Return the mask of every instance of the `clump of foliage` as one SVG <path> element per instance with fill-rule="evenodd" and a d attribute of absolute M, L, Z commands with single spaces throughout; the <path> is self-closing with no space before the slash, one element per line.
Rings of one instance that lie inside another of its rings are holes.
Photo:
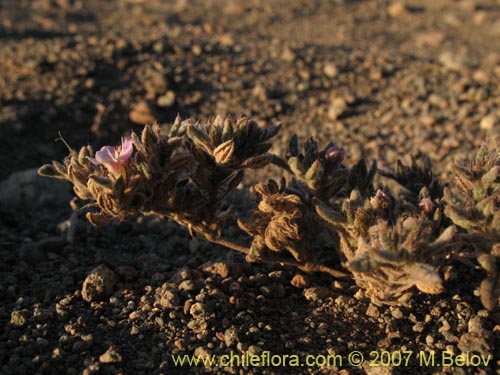
<path fill-rule="evenodd" d="M 444 212 L 455 224 L 463 229 L 459 238 L 473 250 L 467 255 L 477 260 L 487 275 L 480 285 L 480 295 L 483 305 L 490 310 L 498 309 L 498 304 L 500 297 L 500 149 L 497 145 L 492 151 L 484 143 L 475 156 L 463 165 L 457 164 L 452 166 L 455 177 L 454 189 L 445 189 L 445 200 L 447 204 Z"/>
<path fill-rule="evenodd" d="M 140 137 L 134 133 L 117 147 L 107 146 L 96 152 L 88 145 L 77 152 L 72 149 L 62 163 L 56 162 L 39 168 L 40 175 L 69 180 L 79 198 L 91 202 L 85 207 L 94 209 L 85 216 L 94 226 L 102 225 L 112 220 L 123 220 L 136 213 L 155 214 L 171 219 L 188 228 L 191 234 L 246 254 L 247 261 L 266 261 L 295 266 L 306 271 L 325 272 L 337 278 L 352 277 L 374 303 L 399 304 L 408 300 L 417 289 L 425 293 L 437 294 L 445 289 L 439 270 L 459 259 L 474 267 L 476 261 L 485 270 L 486 276 L 480 287 L 482 304 L 491 311 L 499 308 L 500 286 L 500 146 L 492 151 L 484 145 L 467 165 L 452 167 L 456 177 L 454 185 L 445 188 L 433 173 L 429 159 L 417 160 L 413 158 L 408 165 L 398 159 L 394 169 L 378 169 L 375 161 L 368 165 L 363 159 L 349 167 L 344 163 L 345 150 L 331 142 L 322 150 L 312 137 L 300 147 L 297 137 L 293 135 L 284 158 L 270 153 L 271 140 L 279 131 L 280 125 L 261 127 L 251 119 L 241 118 L 236 121 L 219 116 L 205 123 L 177 119 L 168 131 L 156 125 L 146 125 Z M 223 204 L 225 197 L 240 184 L 247 170 L 262 168 L 270 163 L 280 167 L 286 175 L 278 182 L 273 180 L 253 186 L 257 196 L 256 206 L 249 216 L 240 218 Z M 223 230 L 236 218 L 237 226 L 249 236 L 248 247 L 223 237 Z M 401 188 L 397 193 L 383 186 L 374 187 L 374 178 L 377 173 L 398 183 Z M 336 264 L 328 266 L 320 262 L 319 255 L 324 248 L 331 248 L 334 243 Z"/>

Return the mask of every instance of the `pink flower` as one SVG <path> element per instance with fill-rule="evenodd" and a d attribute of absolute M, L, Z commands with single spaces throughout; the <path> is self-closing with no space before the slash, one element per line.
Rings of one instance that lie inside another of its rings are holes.
<path fill-rule="evenodd" d="M 434 205 L 431 199 L 429 198 L 424 198 L 419 202 L 419 206 L 422 210 L 423 211 L 427 213 L 431 212 L 434 206 Z"/>
<path fill-rule="evenodd" d="M 114 177 L 119 177 L 123 170 L 124 170 L 124 166 L 127 162 L 132 154 L 133 150 L 133 141 L 129 138 L 124 138 L 122 142 L 121 146 L 105 146 L 95 153 L 95 158 L 89 157 L 88 158 L 93 164 L 98 165 L 102 164 Z"/>

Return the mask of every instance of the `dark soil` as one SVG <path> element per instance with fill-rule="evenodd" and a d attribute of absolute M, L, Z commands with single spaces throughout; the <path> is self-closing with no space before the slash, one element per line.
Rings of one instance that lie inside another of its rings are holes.
<path fill-rule="evenodd" d="M 471 153 L 481 142 L 500 134 L 500 4 L 496 1 L 410 1 L 395 4 L 386 1 L 236 0 L 150 1 L 2 0 L 0 8 L 0 181 L 17 172 L 65 157 L 67 150 L 58 133 L 72 146 L 116 144 L 120 137 L 148 122 L 171 123 L 177 114 L 202 120 L 218 114 L 249 115 L 261 123 L 284 123 L 272 151 L 282 153 L 291 134 L 335 142 L 346 148 L 348 161 L 377 159 L 380 165 L 392 165 L 399 157 L 428 155 L 443 179 L 449 178 L 450 163 Z M 96 229 L 72 213 L 66 186 L 43 183 L 28 172 L 26 178 L 0 190 L 0 374 L 165 374 L 200 373 L 259 374 L 432 374 L 500 374 L 500 315 L 484 310 L 476 294 L 483 272 L 459 265 L 447 280 L 447 291 L 439 296 L 416 294 L 405 307 L 374 307 L 352 282 L 338 282 L 324 275 L 305 275 L 277 265 L 247 264 L 239 254 L 191 238 L 185 229 L 149 216 Z M 248 352 L 259 356 L 268 350 L 272 355 L 298 355 L 303 364 L 307 355 L 341 355 L 344 362 L 329 366 L 175 366 L 171 355 L 218 355 Z M 445 351 L 492 358 L 487 365 L 448 366 L 440 358 Z M 97 267 L 109 291 L 94 291 L 83 281 Z M 376 352 L 388 351 L 394 358 L 388 367 L 370 367 Z M 360 368 L 348 364 L 347 356 L 355 350 L 363 353 L 367 362 Z M 412 350 L 407 366 L 398 365 L 392 353 Z M 423 356 L 436 351 L 435 367 L 422 362 Z M 229 235 L 239 236 L 235 228 L 228 228 Z M 263 176 L 248 176 L 248 183 Z"/>

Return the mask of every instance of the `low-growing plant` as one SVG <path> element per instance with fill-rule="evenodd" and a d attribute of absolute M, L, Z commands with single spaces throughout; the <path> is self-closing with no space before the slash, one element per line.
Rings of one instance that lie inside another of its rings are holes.
<path fill-rule="evenodd" d="M 205 123 L 177 119 L 169 130 L 156 125 L 146 125 L 140 137 L 133 133 L 118 146 L 106 146 L 96 152 L 88 145 L 78 152 L 72 149 L 64 161 L 41 166 L 40 175 L 69 180 L 79 198 L 88 201 L 86 218 L 94 225 L 99 226 L 116 219 L 121 220 L 138 213 L 161 215 L 187 227 L 190 234 L 244 253 L 248 262 L 265 261 L 294 266 L 309 272 L 325 272 L 336 278 L 352 278 L 376 304 L 399 304 L 408 300 L 417 289 L 425 293 L 437 294 L 445 289 L 439 271 L 458 260 L 475 267 L 477 262 L 484 269 L 486 276 L 480 287 L 481 301 L 488 310 L 499 309 L 500 286 L 500 145 L 491 151 L 484 145 L 467 165 L 454 165 L 455 183 L 445 187 L 433 174 L 429 159 L 417 160 L 413 157 L 408 165 L 398 159 L 394 170 L 377 168 L 377 164 L 361 160 L 350 167 L 344 162 L 345 150 L 332 142 L 322 149 L 312 137 L 300 147 L 297 137 L 293 135 L 284 158 L 270 153 L 271 140 L 279 131 L 280 125 L 261 127 L 254 121 L 244 117 L 235 121 L 219 116 Z M 247 170 L 264 168 L 268 163 L 280 167 L 286 175 L 278 182 L 273 180 L 253 186 L 258 200 L 251 214 L 241 218 L 223 203 L 229 193 L 240 185 Z M 249 236 L 248 244 L 239 244 L 223 236 L 223 228 L 234 224 L 235 217 L 238 227 Z M 383 186 L 374 187 L 374 178 L 377 173 L 398 183 L 401 189 L 397 192 Z M 326 265 L 320 261 L 325 249 L 334 249 L 335 264 Z"/>

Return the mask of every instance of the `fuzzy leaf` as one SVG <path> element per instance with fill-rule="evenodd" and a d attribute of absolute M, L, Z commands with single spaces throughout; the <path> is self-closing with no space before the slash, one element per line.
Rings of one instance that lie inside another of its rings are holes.
<path fill-rule="evenodd" d="M 474 178 L 474 175 L 469 169 L 457 164 L 453 164 L 451 167 L 452 171 L 456 176 L 461 178 L 462 179 L 470 180 Z"/>
<path fill-rule="evenodd" d="M 211 125 L 209 135 L 212 145 L 218 145 L 224 142 L 222 139 L 223 127 L 223 123 L 222 118 L 219 114 L 213 121 Z"/>
<path fill-rule="evenodd" d="M 109 190 L 112 191 L 114 186 L 113 181 L 112 181 L 108 178 L 95 175 L 92 175 L 88 178 L 96 184 L 101 187 Z"/>
<path fill-rule="evenodd" d="M 475 226 L 473 222 L 472 221 L 468 219 L 467 214 L 463 209 L 457 208 L 453 206 L 447 206 L 445 209 L 445 215 L 452 220 L 454 224 L 467 230 L 473 230 Z"/>
<path fill-rule="evenodd" d="M 425 293 L 434 294 L 438 294 L 444 291 L 444 288 L 442 284 L 442 279 L 432 266 L 426 264 L 420 263 L 414 263 L 410 269 L 410 277 L 411 279 L 419 290 Z"/>
<path fill-rule="evenodd" d="M 218 164 L 225 164 L 231 161 L 235 148 L 235 145 L 233 140 L 229 140 L 225 142 L 216 147 L 213 153 L 215 160 Z"/>
<path fill-rule="evenodd" d="M 169 160 L 168 165 L 169 169 L 173 170 L 174 171 L 178 171 L 182 169 L 188 165 L 191 161 L 193 157 L 189 154 L 185 153 L 186 154 L 180 154 L 176 155 Z"/>
<path fill-rule="evenodd" d="M 358 255 L 354 258 L 347 262 L 346 267 L 352 272 L 366 273 L 371 272 L 378 268 L 379 264 L 374 261 L 367 250 Z"/>
<path fill-rule="evenodd" d="M 380 249 L 376 249 L 369 246 L 368 251 L 372 259 L 378 263 L 385 263 L 394 264 L 396 265 L 401 263 L 401 259 L 394 252 Z"/>
<path fill-rule="evenodd" d="M 82 147 L 79 152 L 78 157 L 78 159 L 79 163 L 84 164 L 87 159 L 87 157 L 91 156 L 93 154 L 92 150 L 93 149 L 89 146 L 85 147 Z"/>
<path fill-rule="evenodd" d="M 496 181 L 499 175 L 500 171 L 500 167 L 499 166 L 495 166 L 492 168 L 486 173 L 482 176 L 481 181 L 483 185 L 486 189 L 488 187 Z"/>
<path fill-rule="evenodd" d="M 244 175 L 244 172 L 240 170 L 241 171 L 235 172 L 234 171 L 231 175 L 221 182 L 221 186 L 222 185 L 226 186 L 226 190 L 227 192 L 231 191 L 237 187 L 243 179 Z"/>
<path fill-rule="evenodd" d="M 175 119 L 174 123 L 171 128 L 169 133 L 169 137 L 178 136 L 181 124 L 181 119 L 179 115 L 177 115 Z"/>
<path fill-rule="evenodd" d="M 95 198 L 91 192 L 89 191 L 85 185 L 77 184 L 78 185 L 74 185 L 73 189 L 75 193 L 80 199 L 85 200 L 91 200 L 95 199 Z"/>
<path fill-rule="evenodd" d="M 455 236 L 457 232 L 457 230 L 456 226 L 452 225 L 448 227 L 447 227 L 432 244 L 433 248 L 434 247 L 444 246 L 447 243 L 451 241 Z"/>
<path fill-rule="evenodd" d="M 38 174 L 41 176 L 53 178 L 62 179 L 67 179 L 67 176 L 60 173 L 55 166 L 50 164 L 45 164 L 47 165 L 44 165 L 38 169 Z"/>
<path fill-rule="evenodd" d="M 312 164 L 311 166 L 306 173 L 304 177 L 307 181 L 311 180 L 313 181 L 318 179 L 322 173 L 323 169 L 319 160 L 315 160 Z"/>
<path fill-rule="evenodd" d="M 206 132 L 206 129 L 193 124 L 188 124 L 187 130 L 187 134 L 189 138 L 193 141 L 195 145 L 202 148 L 211 155 L 212 153 L 212 148 L 210 145 L 210 140 Z"/>
<path fill-rule="evenodd" d="M 342 228 L 342 225 L 345 221 L 344 216 L 339 212 L 335 211 L 321 201 L 316 201 L 315 208 L 317 214 L 324 220 L 335 228 Z"/>
<path fill-rule="evenodd" d="M 228 117 L 224 120 L 222 135 L 222 141 L 226 141 L 232 139 L 233 137 L 234 131 L 233 126 L 231 123 L 231 119 L 232 118 Z"/>
<path fill-rule="evenodd" d="M 260 155 L 247 159 L 242 165 L 242 167 L 247 168 L 254 169 L 258 169 L 263 167 L 271 162 L 273 158 L 273 154 L 265 153 L 267 154 Z"/>
<path fill-rule="evenodd" d="M 293 157 L 288 160 L 288 162 L 289 166 L 292 173 L 297 177 L 301 175 L 302 173 L 302 171 L 300 167 L 300 163 L 298 157 Z"/>
<path fill-rule="evenodd" d="M 153 148 L 158 141 L 158 138 L 155 131 L 158 126 L 156 124 L 152 126 L 147 125 L 145 126 L 141 135 L 141 142 L 147 147 Z"/>

